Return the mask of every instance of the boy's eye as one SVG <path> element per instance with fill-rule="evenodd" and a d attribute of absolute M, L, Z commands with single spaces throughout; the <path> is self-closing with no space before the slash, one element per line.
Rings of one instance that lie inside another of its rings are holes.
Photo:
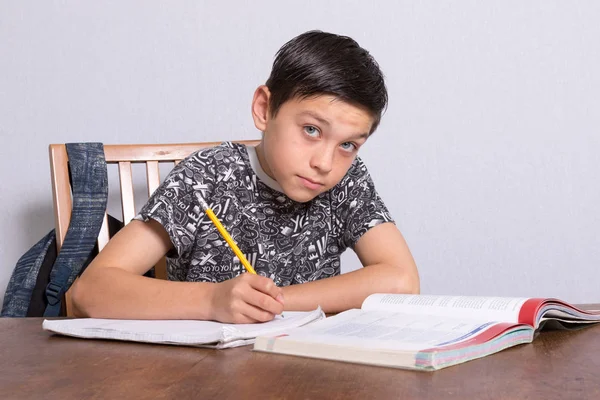
<path fill-rule="evenodd" d="M 304 132 L 309 136 L 313 137 L 317 137 L 319 133 L 319 131 L 316 127 L 312 126 L 305 126 L 304 128 Z"/>
<path fill-rule="evenodd" d="M 345 142 L 340 145 L 340 146 L 344 151 L 348 151 L 349 152 L 353 151 L 358 148 L 357 147 L 354 143 L 350 142 Z"/>

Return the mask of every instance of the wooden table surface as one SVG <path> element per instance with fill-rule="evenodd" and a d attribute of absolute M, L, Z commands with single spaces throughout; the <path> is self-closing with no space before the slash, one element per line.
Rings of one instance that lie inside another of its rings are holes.
<path fill-rule="evenodd" d="M 600 399 L 600 324 L 577 331 L 544 331 L 530 344 L 518 346 L 487 357 L 434 372 L 420 372 L 254 352 L 251 346 L 222 350 L 69 338 L 57 336 L 41 330 L 42 318 L 0 319 L 0 399 L 184 399 L 188 398 L 209 399 L 385 399 L 389 398 L 408 399 Z"/>

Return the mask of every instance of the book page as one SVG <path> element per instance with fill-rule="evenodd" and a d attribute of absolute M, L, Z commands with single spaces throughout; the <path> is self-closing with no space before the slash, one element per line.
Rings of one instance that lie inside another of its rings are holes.
<path fill-rule="evenodd" d="M 415 351 L 462 342 L 482 333 L 496 324 L 467 319 L 461 320 L 448 317 L 434 317 L 414 314 L 414 315 L 377 310 L 368 311 L 353 309 L 303 327 L 292 330 L 288 336 L 283 336 L 281 340 L 290 340 L 305 343 L 315 343 L 366 348 L 405 351 Z"/>
<path fill-rule="evenodd" d="M 221 335 L 221 328 L 222 324 L 211 321 L 179 320 L 128 320 L 108 319 L 83 318 L 79 319 L 59 320 L 44 320 L 43 329 L 56 333 L 83 338 L 90 338 L 124 340 L 141 342 L 162 343 L 202 344 L 220 341 Z"/>
<path fill-rule="evenodd" d="M 320 307 L 310 312 L 288 311 L 283 313 L 283 316 L 276 316 L 274 320 L 265 323 L 247 324 L 223 324 L 222 334 L 220 341 L 224 343 L 241 339 L 249 339 L 257 336 L 283 333 L 290 330 L 310 323 L 316 320 L 322 319 L 325 317 Z"/>
<path fill-rule="evenodd" d="M 367 310 L 386 310 L 392 312 L 400 312 L 412 315 L 422 315 L 449 316 L 457 318 L 463 318 L 476 319 L 482 321 L 495 321 L 518 322 L 519 310 L 528 298 L 491 297 L 465 296 L 406 295 L 396 294 L 372 294 L 363 302 L 362 309 Z"/>
<path fill-rule="evenodd" d="M 319 308 L 310 312 L 285 312 L 283 316 L 278 316 L 273 320 L 265 323 L 247 324 L 227 324 L 211 321 L 187 320 L 128 320 L 87 318 L 75 319 L 44 320 L 42 329 L 69 336 L 84 338 L 107 339 L 154 343 L 190 345 L 205 345 L 210 344 L 220 348 L 231 347 L 248 344 L 248 340 L 260 335 L 285 333 L 289 330 L 309 323 L 316 320 L 324 318 L 323 311 Z"/>
<path fill-rule="evenodd" d="M 583 312 L 573 308 L 565 306 L 560 303 L 553 303 L 546 303 L 541 309 L 539 313 L 539 319 L 538 323 L 550 319 L 554 319 L 571 322 L 572 323 L 595 323 L 600 322 L 600 313 L 596 312 Z"/>

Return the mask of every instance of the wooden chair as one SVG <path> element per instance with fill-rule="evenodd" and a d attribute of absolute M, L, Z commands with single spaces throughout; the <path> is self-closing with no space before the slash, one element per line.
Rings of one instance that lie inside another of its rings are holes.
<path fill-rule="evenodd" d="M 174 165 L 198 149 L 214 146 L 221 142 L 203 142 L 205 143 L 130 145 L 104 145 L 105 157 L 107 164 L 118 164 L 123 223 L 127 225 L 136 214 L 134 198 L 134 188 L 132 176 L 132 163 L 145 163 L 146 177 L 149 197 L 161 182 L 159 163 L 170 163 Z M 57 243 L 57 251 L 61 248 L 70 222 L 72 203 L 71 188 L 69 180 L 68 159 L 65 144 L 50 144 L 49 151 L 52 191 L 55 219 L 55 227 Z M 108 220 L 106 212 L 98 239 L 98 247 L 101 251 L 109 240 Z M 162 279 L 167 279 L 166 262 L 164 257 L 155 267 L 155 277 Z M 72 315 L 69 292 L 66 292 L 65 298 L 66 314 Z M 254 140 L 237 142 L 249 145 L 257 145 L 260 141 Z"/>

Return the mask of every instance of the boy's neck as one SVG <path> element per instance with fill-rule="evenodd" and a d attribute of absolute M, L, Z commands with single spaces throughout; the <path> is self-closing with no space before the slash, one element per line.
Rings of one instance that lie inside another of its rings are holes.
<path fill-rule="evenodd" d="M 261 150 L 259 147 L 263 144 L 262 143 L 254 147 L 250 146 L 246 146 L 247 151 L 249 158 L 250 164 L 254 172 L 261 181 L 268 186 L 273 189 L 279 192 L 284 193 L 282 188 L 276 180 L 269 176 L 263 167 L 264 161 L 262 163 L 260 158 Z"/>

